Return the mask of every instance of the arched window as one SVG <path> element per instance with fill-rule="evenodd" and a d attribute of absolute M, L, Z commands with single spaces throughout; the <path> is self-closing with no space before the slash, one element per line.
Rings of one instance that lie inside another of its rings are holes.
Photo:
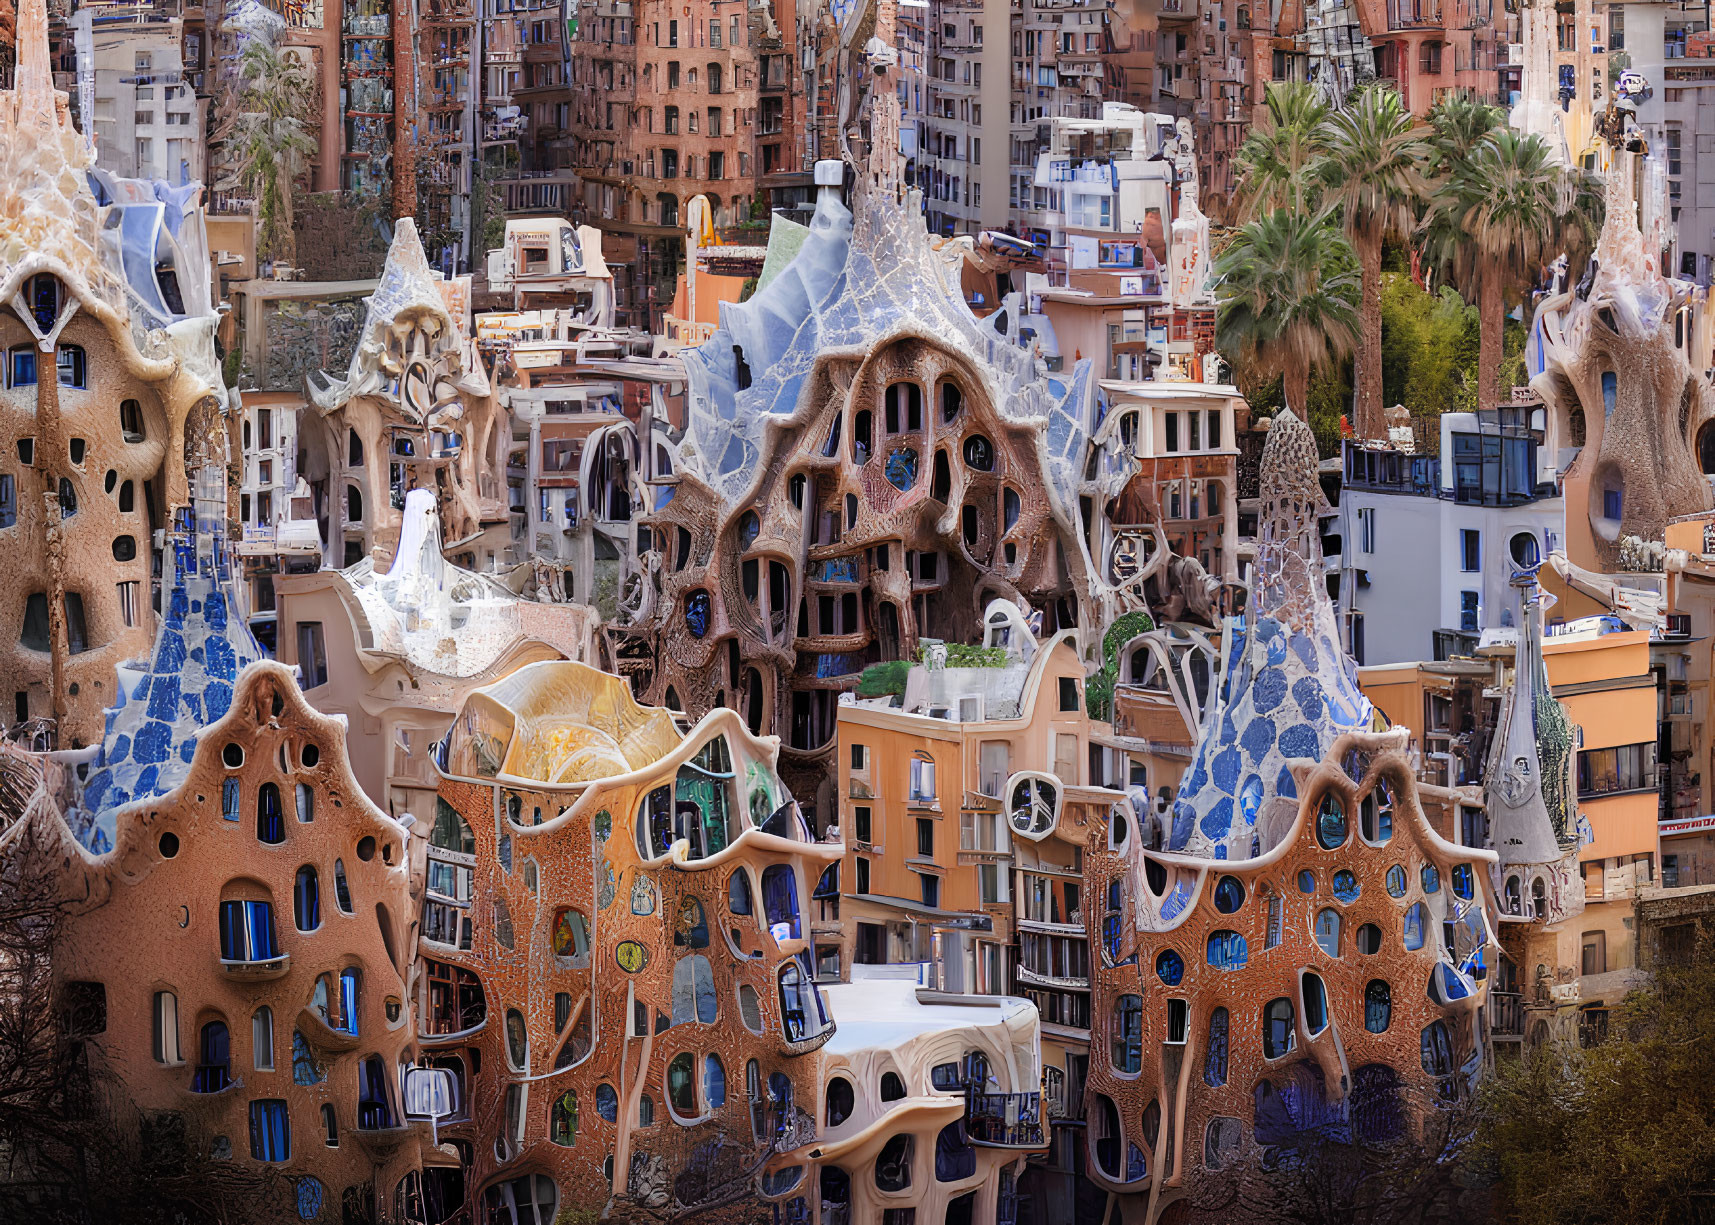
<path fill-rule="evenodd" d="M 739 866 L 729 878 L 728 887 L 729 911 L 736 916 L 750 916 L 753 912 L 753 900 L 748 870 Z"/>
<path fill-rule="evenodd" d="M 691 1120 L 699 1115 L 696 1102 L 695 1057 L 689 1052 L 681 1052 L 670 1061 L 667 1067 L 665 1077 L 666 1095 L 669 1106 L 676 1115 L 685 1120 Z"/>
<path fill-rule="evenodd" d="M 1220 878 L 1213 893 L 1213 900 L 1216 910 L 1222 914 L 1232 914 L 1237 912 L 1243 904 L 1246 896 L 1244 885 L 1237 877 L 1226 875 Z"/>
<path fill-rule="evenodd" d="M 1313 1037 L 1327 1027 L 1329 1020 L 1326 990 L 1322 979 L 1314 973 L 1307 972 L 1302 975 L 1301 985 L 1307 1030 Z"/>
<path fill-rule="evenodd" d="M 896 1192 L 908 1189 L 911 1185 L 912 1175 L 913 1137 L 910 1133 L 897 1133 L 888 1139 L 877 1158 L 873 1175 L 876 1187 L 885 1192 Z"/>
<path fill-rule="evenodd" d="M 717 1003 L 711 968 L 706 957 L 699 954 L 693 954 L 680 959 L 674 968 L 672 992 L 672 1020 L 675 1025 L 690 1023 L 713 1024 L 717 1016 Z"/>
<path fill-rule="evenodd" d="M 310 865 L 303 865 L 297 871 L 294 886 L 294 915 L 296 929 L 302 932 L 316 931 L 320 925 L 319 894 L 319 883 L 316 869 Z"/>
<path fill-rule="evenodd" d="M 1386 1032 L 1391 1022 L 1391 994 L 1389 985 L 1385 980 L 1372 980 L 1366 985 L 1364 998 L 1365 1008 L 1365 1027 L 1369 1032 L 1378 1034 Z"/>
<path fill-rule="evenodd" d="M 556 1145 L 568 1147 L 573 1145 L 576 1137 L 578 1118 L 578 1106 L 576 1090 L 568 1089 L 553 1101 L 550 1113 L 549 1140 Z"/>
<path fill-rule="evenodd" d="M 1407 880 L 1404 866 L 1396 864 L 1388 868 L 1385 877 L 1385 887 L 1390 897 L 1397 898 L 1403 897 L 1407 886 Z"/>
<path fill-rule="evenodd" d="M 709 930 L 705 911 L 701 901 L 692 896 L 686 896 L 681 902 L 675 922 L 674 935 L 674 945 L 696 949 L 707 948 L 709 944 Z"/>
<path fill-rule="evenodd" d="M 935 1157 L 935 1174 L 938 1182 L 957 1182 L 970 1177 L 976 1173 L 976 1151 L 967 1138 L 962 1120 L 955 1120 L 944 1127 L 937 1135 Z"/>
<path fill-rule="evenodd" d="M 1422 887 L 1425 894 L 1434 894 L 1440 890 L 1440 876 L 1437 866 L 1431 863 L 1426 863 L 1421 870 Z"/>
<path fill-rule="evenodd" d="M 528 1035 L 523 1015 L 518 1009 L 510 1008 L 505 1013 L 506 1047 L 508 1061 L 513 1071 L 524 1071 L 528 1069 Z"/>
<path fill-rule="evenodd" d="M 193 1078 L 192 1091 L 199 1093 L 219 1092 L 230 1086 L 230 1035 L 225 1021 L 211 1020 L 204 1024 L 199 1032 L 198 1061 Z"/>
<path fill-rule="evenodd" d="M 1360 803 L 1361 835 L 1366 842 L 1375 845 L 1381 845 L 1391 840 L 1393 819 L 1392 815 L 1393 803 L 1392 786 L 1382 778 L 1371 791 L 1364 796 Z"/>
<path fill-rule="evenodd" d="M 277 784 L 270 781 L 262 784 L 257 791 L 257 839 L 267 844 L 278 844 L 284 841 L 285 833 L 280 793 Z"/>
<path fill-rule="evenodd" d="M 618 1102 L 618 1094 L 612 1086 L 604 1082 L 598 1085 L 595 1092 L 597 1113 L 600 1118 L 607 1122 L 612 1123 L 617 1122 Z"/>
<path fill-rule="evenodd" d="M 1504 889 L 1504 912 L 1509 915 L 1518 916 L 1522 914 L 1522 895 L 1520 879 L 1517 875 L 1509 875 L 1506 879 Z"/>
<path fill-rule="evenodd" d="M 714 1110 L 723 1107 L 726 1099 L 726 1077 L 723 1063 L 717 1054 L 711 1052 L 705 1056 L 703 1086 L 705 1109 Z"/>
<path fill-rule="evenodd" d="M 145 435 L 140 403 L 135 399 L 127 399 L 122 401 L 119 409 L 122 434 L 126 443 L 135 443 L 144 441 Z"/>
<path fill-rule="evenodd" d="M 551 937 L 553 952 L 558 957 L 578 959 L 587 958 L 589 951 L 586 924 L 582 913 L 573 908 L 561 908 L 556 915 Z"/>
<path fill-rule="evenodd" d="M 781 967 L 778 978 L 782 1027 L 788 1041 L 799 1041 L 818 1035 L 826 1026 L 821 1013 L 820 1002 L 807 963 L 806 955 L 801 954 Z"/>
<path fill-rule="evenodd" d="M 361 971 L 354 967 L 348 967 L 341 972 L 339 983 L 339 1024 L 335 1027 L 354 1037 L 359 1035 L 359 1019 L 361 991 Z"/>
<path fill-rule="evenodd" d="M 1111 1042 L 1111 1062 L 1116 1071 L 1128 1074 L 1137 1074 L 1141 1069 L 1142 1031 L 1142 997 L 1135 994 L 1122 994 L 1116 998 L 1113 1010 L 1113 1034 Z"/>
<path fill-rule="evenodd" d="M 26 296 L 33 317 L 39 331 L 45 335 L 52 331 L 60 313 L 62 298 L 62 286 L 55 276 L 43 273 L 32 277 L 28 283 Z"/>
<path fill-rule="evenodd" d="M 58 385 L 79 389 L 87 388 L 87 363 L 84 349 L 76 345 L 63 345 L 58 348 L 56 358 Z"/>
<path fill-rule="evenodd" d="M 1542 919 L 1547 917 L 1547 909 L 1546 890 L 1544 880 L 1540 877 L 1533 879 L 1531 889 L 1533 914 L 1535 918 Z"/>
<path fill-rule="evenodd" d="M 1315 921 L 1315 938 L 1317 945 L 1329 956 L 1337 959 L 1340 955 L 1341 916 L 1337 911 L 1331 908 L 1324 908 L 1317 913 Z"/>
<path fill-rule="evenodd" d="M 1434 1020 L 1421 1032 L 1420 1041 L 1422 1067 L 1427 1074 L 1434 1076 L 1449 1076 L 1454 1070 L 1454 1061 L 1450 1037 L 1444 1021 Z"/>
<path fill-rule="evenodd" d="M 829 1127 L 840 1126 L 850 1117 L 855 1107 L 855 1092 L 852 1082 L 845 1077 L 835 1076 L 829 1080 L 826 1092 L 826 1120 Z"/>
<path fill-rule="evenodd" d="M 177 995 L 170 991 L 159 991 L 154 993 L 152 1003 L 152 1025 L 153 1055 L 156 1062 L 170 1066 L 180 1064 L 180 1037 Z"/>
<path fill-rule="evenodd" d="M 1225 1007 L 1218 1007 L 1211 1013 L 1204 1077 L 1206 1084 L 1215 1087 L 1223 1086 L 1228 1078 L 1229 1013 Z"/>
<path fill-rule="evenodd" d="M 740 1018 L 745 1027 L 753 1033 L 761 1034 L 763 1026 L 759 993 L 749 984 L 740 984 L 737 990 Z"/>
<path fill-rule="evenodd" d="M 1356 946 L 1360 954 L 1366 955 L 1375 955 L 1380 952 L 1382 940 L 1381 928 L 1374 924 L 1362 924 L 1355 933 Z"/>
<path fill-rule="evenodd" d="M 1474 878 L 1471 866 L 1467 863 L 1455 864 L 1450 873 L 1450 880 L 1452 889 L 1455 895 L 1464 900 L 1472 900 L 1474 896 Z"/>
<path fill-rule="evenodd" d="M 774 864 L 764 869 L 761 883 L 766 918 L 771 930 L 784 926 L 786 930 L 784 938 L 798 938 L 800 934 L 797 879 L 794 867 L 784 864 Z"/>
<path fill-rule="evenodd" d="M 351 896 L 348 885 L 342 859 L 336 858 L 334 869 L 336 896 L 336 904 L 339 910 L 348 915 L 353 913 Z"/>
<path fill-rule="evenodd" d="M 257 1008 L 252 1017 L 252 1039 L 253 1065 L 257 1071 L 274 1071 L 274 1036 L 272 1011 L 268 1006 L 264 1005 Z"/>
<path fill-rule="evenodd" d="M 1348 820 L 1344 800 L 1337 792 L 1329 791 L 1323 796 L 1318 809 L 1317 826 L 1318 843 L 1325 849 L 1332 850 L 1344 845 L 1348 832 Z"/>
<path fill-rule="evenodd" d="M 346 491 L 346 523 L 357 524 L 362 523 L 364 510 L 362 494 L 356 485 L 348 485 Z"/>
<path fill-rule="evenodd" d="M 1424 946 L 1425 940 L 1426 911 L 1422 902 L 1416 902 L 1405 911 L 1403 923 L 1403 940 L 1405 949 L 1409 951 L 1419 950 Z"/>
<path fill-rule="evenodd" d="M 962 393 L 957 385 L 950 381 L 941 383 L 941 398 L 944 423 L 952 423 L 957 417 L 962 408 Z"/>
<path fill-rule="evenodd" d="M 1265 1057 L 1271 1059 L 1281 1058 L 1293 1050 L 1296 1042 L 1295 1011 L 1292 1001 L 1285 997 L 1279 997 L 1269 1002 L 1265 1007 L 1263 1015 L 1263 1033 Z"/>

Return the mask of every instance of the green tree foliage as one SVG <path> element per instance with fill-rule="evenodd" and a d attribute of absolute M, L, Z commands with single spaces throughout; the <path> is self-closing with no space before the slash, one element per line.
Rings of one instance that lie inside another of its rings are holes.
<path fill-rule="evenodd" d="M 1302 414 L 1305 410 L 1311 373 L 1349 354 L 1357 340 L 1360 292 L 1357 260 L 1349 244 L 1325 217 L 1280 208 L 1241 228 L 1218 257 L 1214 270 L 1218 285 L 1217 346 L 1238 361 L 1283 373 L 1287 404 Z"/>
<path fill-rule="evenodd" d="M 1088 678 L 1085 688 L 1087 712 L 1091 718 L 1103 721 L 1112 719 L 1112 699 L 1119 672 L 1119 651 L 1133 638 L 1154 628 L 1153 618 L 1147 612 L 1136 611 L 1120 615 L 1109 627 L 1102 638 L 1102 663 L 1098 670 Z"/>
<path fill-rule="evenodd" d="M 1526 1059 L 1505 1069 L 1482 1090 L 1478 1147 L 1496 1173 L 1498 1218 L 1514 1225 L 1657 1225 L 1710 1219 L 1715 1207 L 1715 954 L 1706 946 L 1690 965 L 1661 969 L 1650 986 L 1629 996 L 1609 1021 L 1606 1039 L 1588 1049 L 1571 1051 L 1547 1042 Z"/>
<path fill-rule="evenodd" d="M 1318 207 L 1321 181 L 1312 171 L 1315 163 L 1327 152 L 1329 144 L 1327 99 L 1319 87 L 1306 83 L 1274 82 L 1265 89 L 1265 120 L 1249 132 L 1235 159 L 1240 220 L 1253 220 L 1278 209 L 1309 211 Z"/>

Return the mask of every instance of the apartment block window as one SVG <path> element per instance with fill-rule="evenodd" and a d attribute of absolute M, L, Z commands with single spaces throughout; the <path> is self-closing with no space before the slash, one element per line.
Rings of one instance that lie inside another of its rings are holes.
<path fill-rule="evenodd" d="M 934 821 L 930 818 L 918 818 L 916 822 L 917 834 L 917 852 L 919 856 L 932 859 L 934 855 Z"/>
<path fill-rule="evenodd" d="M 856 841 L 867 843 L 872 842 L 871 831 L 871 808 L 867 806 L 855 806 L 854 811 L 854 824 L 853 835 Z"/>
<path fill-rule="evenodd" d="M 709 23 L 708 45 L 712 48 L 720 48 L 722 44 L 722 27 L 719 18 L 710 18 Z"/>
<path fill-rule="evenodd" d="M 1479 607 L 1479 593 L 1472 590 L 1461 591 L 1460 632 L 1474 633 L 1478 631 Z"/>
<path fill-rule="evenodd" d="M 1584 932 L 1582 937 L 1581 958 L 1581 975 L 1601 974 L 1607 972 L 1606 943 L 1606 933 L 1602 931 Z"/>
<path fill-rule="evenodd" d="M 306 690 L 313 689 L 328 682 L 328 672 L 323 627 L 321 622 L 299 622 L 297 628 L 298 661 L 302 688 Z"/>
<path fill-rule="evenodd" d="M 1480 532 L 1475 529 L 1462 529 L 1460 534 L 1461 540 L 1461 570 L 1467 572 L 1477 572 L 1481 567 Z"/>
<path fill-rule="evenodd" d="M 679 22 L 676 20 L 670 20 L 668 24 L 669 28 L 668 33 L 668 47 L 676 47 L 679 45 L 679 32 L 678 34 Z"/>
<path fill-rule="evenodd" d="M 940 881 L 938 877 L 925 873 L 919 874 L 921 885 L 921 900 L 923 905 L 934 908 L 939 908 L 939 891 Z"/>
<path fill-rule="evenodd" d="M 1665 129 L 1667 149 L 1667 173 L 1670 177 L 1682 174 L 1682 130 L 1677 126 L 1670 126 Z"/>
<path fill-rule="evenodd" d="M 851 763 L 851 769 L 855 771 L 863 771 L 866 767 L 867 754 L 865 745 L 853 743 L 851 747 L 850 759 Z"/>
<path fill-rule="evenodd" d="M 1078 708 L 1078 687 L 1076 678 L 1062 676 L 1059 680 L 1059 708 L 1061 712 L 1076 712 Z"/>
<path fill-rule="evenodd" d="M 1357 513 L 1358 521 L 1360 550 L 1365 553 L 1375 553 L 1375 508 L 1371 508 L 1360 508 Z"/>
<path fill-rule="evenodd" d="M 1578 789 L 1581 798 L 1632 791 L 1652 789 L 1656 786 L 1657 742 L 1647 742 L 1606 748 L 1580 750 L 1577 760 Z"/>
<path fill-rule="evenodd" d="M 860 855 L 855 861 L 855 889 L 857 894 L 866 895 L 870 892 L 870 861 Z"/>
<path fill-rule="evenodd" d="M 932 801 L 936 798 L 935 781 L 935 762 L 927 757 L 912 758 L 910 765 L 910 783 L 909 798 L 914 801 Z"/>
<path fill-rule="evenodd" d="M 1166 451 L 1170 453 L 1178 452 L 1180 448 L 1179 433 L 1179 414 L 1175 412 L 1164 413 L 1164 446 Z"/>

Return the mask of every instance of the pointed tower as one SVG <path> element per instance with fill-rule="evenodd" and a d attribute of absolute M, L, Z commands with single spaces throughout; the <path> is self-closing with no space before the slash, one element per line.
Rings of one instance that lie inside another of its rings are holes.
<path fill-rule="evenodd" d="M 1523 629 L 1516 658 L 1513 684 L 1505 697 L 1500 727 L 1486 763 L 1484 790 L 1492 843 L 1500 858 L 1493 869 L 1495 891 L 1503 914 L 1552 922 L 1577 914 L 1584 909 L 1584 889 L 1577 863 L 1579 837 L 1570 774 L 1576 731 L 1567 710 L 1552 694 L 1542 654 L 1542 597 L 1533 573 L 1514 580 L 1524 593 Z"/>
<path fill-rule="evenodd" d="M 1298 793 L 1286 763 L 1292 759 L 1321 760 L 1340 732 L 1368 729 L 1373 709 L 1358 687 L 1355 665 L 1343 650 L 1322 571 L 1318 519 L 1328 506 L 1317 479 L 1317 453 L 1313 435 L 1301 419 L 1287 409 L 1274 418 L 1261 461 L 1261 512 L 1257 553 L 1246 614 L 1228 620 L 1222 672 L 1204 715 L 1195 756 L 1175 803 L 1169 850 L 1218 859 L 1246 860 L 1267 851 L 1289 826 L 1297 811 Z"/>

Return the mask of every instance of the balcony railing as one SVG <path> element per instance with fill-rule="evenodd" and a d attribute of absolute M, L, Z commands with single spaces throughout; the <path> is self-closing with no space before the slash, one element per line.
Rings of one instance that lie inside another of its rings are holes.
<path fill-rule="evenodd" d="M 1390 31 L 1435 28 L 1440 28 L 1443 23 L 1439 4 L 1431 0 L 1390 0 L 1388 7 L 1388 27 Z"/>
<path fill-rule="evenodd" d="M 986 1093 L 967 1087 L 965 1129 L 971 1144 L 987 1147 L 1018 1148 L 1037 1148 L 1044 1144 L 1040 1092 L 1010 1093 Z"/>

